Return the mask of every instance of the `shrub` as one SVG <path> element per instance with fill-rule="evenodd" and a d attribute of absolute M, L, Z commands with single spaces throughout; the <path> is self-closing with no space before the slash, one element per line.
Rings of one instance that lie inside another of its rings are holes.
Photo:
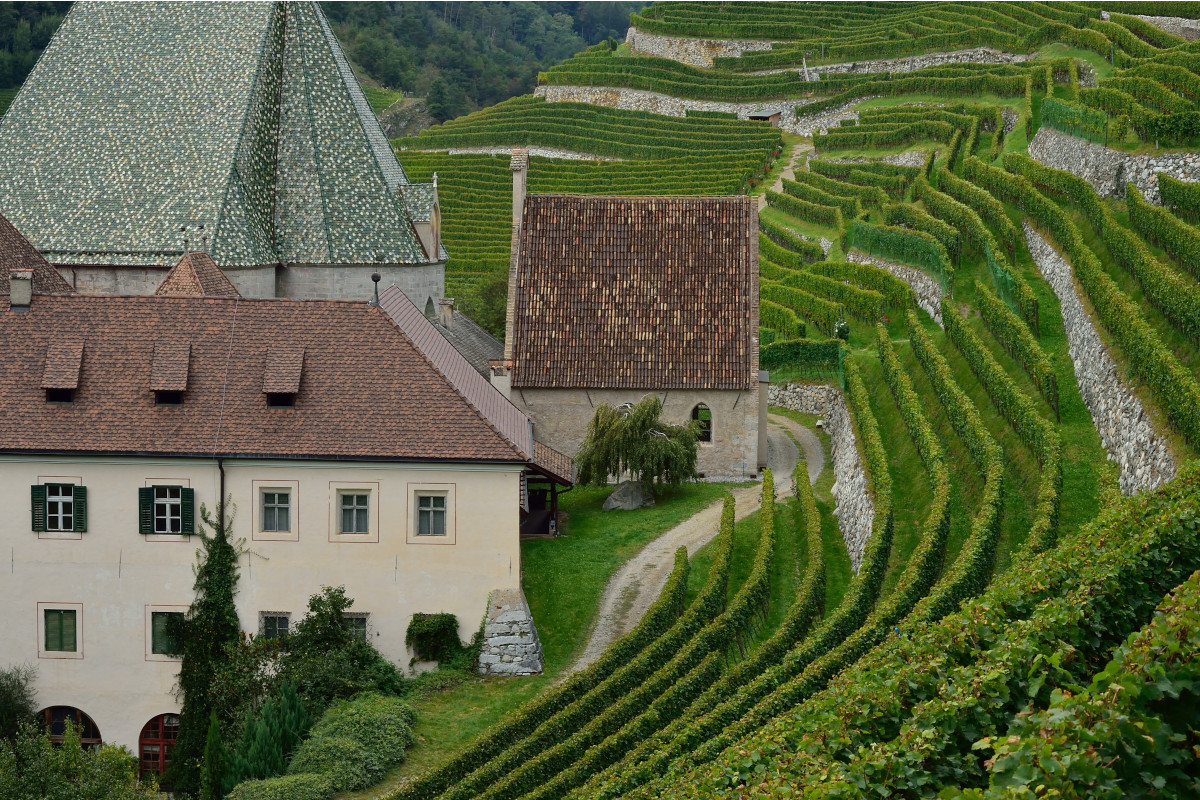
<path fill-rule="evenodd" d="M 1193 223 L 1200 222 L 1200 184 L 1180 181 L 1165 173 L 1157 173 L 1158 188 L 1164 205 L 1170 207 L 1173 212 Z"/>
<path fill-rule="evenodd" d="M 36 711 L 36 691 L 33 687 L 37 672 L 35 666 L 28 664 L 21 664 L 0 669 L 0 739 L 11 739 L 16 735 L 21 724 L 32 720 Z"/>
<path fill-rule="evenodd" d="M 809 269 L 812 273 L 843 281 L 847 281 L 879 292 L 889 307 L 898 308 L 907 308 L 915 305 L 915 294 L 910 286 L 902 279 L 875 265 L 857 262 L 836 262 L 822 261 L 810 265 Z"/>
<path fill-rule="evenodd" d="M 458 621 L 455 615 L 447 613 L 425 614 L 427 613 L 414 613 L 406 631 L 405 644 L 414 652 L 416 660 L 438 662 L 440 666 L 447 664 L 456 657 L 463 648 L 458 633 Z"/>
<path fill-rule="evenodd" d="M 772 190 L 767 190 L 766 195 L 768 204 L 793 217 L 820 225 L 826 225 L 841 229 L 843 225 L 843 215 L 839 208 L 806 201 L 790 195 L 777 193 Z"/>
<path fill-rule="evenodd" d="M 641 481 L 654 490 L 665 484 L 676 484 L 697 479 L 698 426 L 695 420 L 686 425 L 671 425 L 661 421 L 663 407 L 662 398 L 651 396 L 632 406 L 613 408 L 602 402 L 597 408 L 575 458 L 579 483 L 603 485 L 610 477 L 617 478 L 627 473 L 632 480 Z"/>
<path fill-rule="evenodd" d="M 794 253 L 798 262 L 809 263 L 820 260 L 824 258 L 824 252 L 818 243 L 805 240 L 789 229 L 765 219 L 760 215 L 759 220 L 760 231 L 771 241 L 780 247 Z"/>
<path fill-rule="evenodd" d="M 329 776 L 309 773 L 282 776 L 264 780 L 251 780 L 240 784 L 226 796 L 227 800 L 330 800 L 338 790 Z"/>
<path fill-rule="evenodd" d="M 803 373 L 824 374 L 838 369 L 841 362 L 841 342 L 836 339 L 816 341 L 808 339 L 798 339 L 793 341 L 774 343 L 763 348 L 760 354 L 760 367 L 767 370 L 796 369 Z"/>
<path fill-rule="evenodd" d="M 1148 240 L 1160 244 L 1192 277 L 1200 277 L 1200 230 L 1181 221 L 1164 208 L 1149 204 L 1134 184 L 1127 185 L 1126 197 L 1131 221 L 1135 229 Z"/>
<path fill-rule="evenodd" d="M 417 716 L 410 706 L 398 699 L 377 693 L 368 693 L 347 701 L 340 701 L 329 708 L 313 728 L 311 734 L 312 738 L 327 737 L 354 739 L 368 749 L 382 764 L 385 770 L 404 760 L 406 750 L 415 742 L 412 729 Z"/>
<path fill-rule="evenodd" d="M 344 736 L 326 735 L 313 735 L 301 745 L 288 767 L 290 775 L 314 774 L 326 777 L 337 792 L 350 791 L 366 787 L 377 781 L 384 773 L 383 765 L 377 754 L 356 739 Z"/>

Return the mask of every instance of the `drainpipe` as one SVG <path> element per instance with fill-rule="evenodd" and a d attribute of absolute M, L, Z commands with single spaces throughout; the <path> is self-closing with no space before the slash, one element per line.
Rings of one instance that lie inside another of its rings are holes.
<path fill-rule="evenodd" d="M 225 535 L 225 474 L 223 466 L 223 458 L 218 456 L 217 463 L 219 474 L 219 490 L 220 492 L 218 506 L 218 522 L 222 537 Z"/>

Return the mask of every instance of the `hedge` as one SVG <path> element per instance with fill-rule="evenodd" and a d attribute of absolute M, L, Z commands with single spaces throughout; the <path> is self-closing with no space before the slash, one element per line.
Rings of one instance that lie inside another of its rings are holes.
<path fill-rule="evenodd" d="M 320 774 L 300 774 L 283 776 L 267 779 L 246 781 L 239 784 L 226 796 L 227 800 L 330 800 L 337 791 L 329 776 Z"/>
<path fill-rule="evenodd" d="M 844 218 L 853 218 L 862 213 L 862 203 L 857 197 L 844 197 L 831 194 L 815 186 L 786 179 L 782 179 L 782 187 L 785 194 L 808 202 L 825 206 L 833 206 L 839 208 Z"/>
<path fill-rule="evenodd" d="M 475 743 L 445 764 L 417 778 L 393 795 L 397 800 L 414 800 L 434 797 L 463 777 L 483 765 L 510 745 L 528 736 L 543 723 L 587 694 L 665 635 L 675 630 L 675 625 L 683 613 L 686 600 L 689 568 L 686 549 L 681 547 L 676 551 L 674 567 L 659 596 L 633 630 L 608 647 L 596 662 L 514 711 L 482 734 Z"/>
<path fill-rule="evenodd" d="M 669 726 L 639 743 L 620 760 L 594 776 L 567 796 L 576 800 L 593 800 L 616 797 L 644 782 L 657 765 L 666 764 L 668 745 L 720 702 L 737 693 L 739 689 L 779 660 L 805 636 L 824 611 L 825 567 L 819 515 L 808 479 L 806 466 L 802 459 L 792 476 L 797 498 L 792 505 L 798 537 L 803 532 L 807 562 L 805 572 L 789 612 L 771 637 L 759 647 L 755 654 L 732 668 Z"/>
<path fill-rule="evenodd" d="M 1060 416 L 1059 394 L 1056 375 L 1046 354 L 1024 321 L 1017 315 L 989 289 L 977 280 L 975 285 L 978 310 L 985 325 L 1009 355 L 1019 361 L 1039 391 L 1058 417 Z"/>
<path fill-rule="evenodd" d="M 832 262 L 824 261 L 814 263 L 807 268 L 810 272 L 839 280 L 845 280 L 879 292 L 888 306 L 895 308 L 910 308 L 915 306 L 916 301 L 915 294 L 909 284 L 891 273 L 872 264 L 853 262 Z"/>
<path fill-rule="evenodd" d="M 1155 307 L 1183 334 L 1194 340 L 1200 338 L 1200 289 L 1193 282 L 1183 279 L 1171 268 L 1157 259 L 1142 240 L 1115 220 L 1109 208 L 1087 182 L 1069 173 L 1047 168 L 1020 154 L 1010 154 L 1004 158 L 1006 167 L 1028 178 L 1033 184 L 1070 198 L 1099 233 L 1117 262 L 1133 276 L 1142 287 L 1147 300 Z M 1145 210 L 1146 205 L 1134 186 L 1131 194 L 1127 192 L 1131 216 Z M 1151 207 L 1150 215 L 1168 213 L 1156 207 Z"/>
<path fill-rule="evenodd" d="M 758 235 L 760 263 L 764 261 L 769 261 L 790 269 L 800 269 L 804 263 L 798 253 L 780 246 L 770 239 L 760 230 Z"/>
<path fill-rule="evenodd" d="M 1018 240 L 1018 231 L 1009 218 L 1002 204 L 986 191 L 959 177 L 945 170 L 937 172 L 935 185 L 939 190 L 975 211 L 981 219 L 994 229 L 999 236 L 1001 242 L 1010 250 L 1015 247 Z"/>
<path fill-rule="evenodd" d="M 851 230 L 851 246 L 870 254 L 918 266 L 933 274 L 945 290 L 949 290 L 953 270 L 946 249 L 927 233 L 889 226 L 877 226 L 855 220 Z"/>
<path fill-rule="evenodd" d="M 984 738 L 977 747 L 995 753 L 988 791 L 977 794 L 982 798 L 1012 797 L 1013 786 L 1036 782 L 1048 794 L 1106 797 L 1143 796 L 1182 797 L 1200 795 L 1200 781 L 1194 770 L 1196 754 L 1187 741 L 1195 738 L 1194 687 L 1200 684 L 1200 572 L 1196 572 L 1162 601 L 1150 622 L 1117 649 L 1108 665 L 1094 676 L 1086 691 L 1053 693 L 1048 708 L 1028 716 L 1017 716 L 1002 736 Z M 1191 720 L 1183 710 L 1193 707 Z"/>
<path fill-rule="evenodd" d="M 837 323 L 845 318 L 843 307 L 839 304 L 818 296 L 806 291 L 764 279 L 760 286 L 761 298 L 788 307 L 801 314 L 813 323 L 817 328 L 828 336 L 835 336 Z"/>
<path fill-rule="evenodd" d="M 1148 63 L 1122 71 L 1119 75 L 1147 78 L 1184 96 L 1194 103 L 1200 100 L 1200 76 L 1195 71 L 1172 64 Z"/>
<path fill-rule="evenodd" d="M 1043 102 L 1041 108 L 1041 120 L 1043 124 L 1069 134 L 1076 135 L 1081 131 L 1095 138 L 1106 138 L 1109 119 L 1108 114 L 1098 110 L 1061 101 L 1049 96 Z"/>
<path fill-rule="evenodd" d="M 855 793 L 855 786 L 870 785 L 896 796 L 922 796 L 935 786 L 951 797 L 950 787 L 985 786 L 987 763 L 1005 768 L 1005 761 L 987 762 L 974 745 L 986 737 L 992 744 L 1028 712 L 1036 712 L 1085 684 L 1094 665 L 1148 618 L 1165 593 L 1200 565 L 1197 518 L 1200 476 L 1194 463 L 1158 492 L 1127 499 L 1042 558 L 998 578 L 985 595 L 942 622 L 897 637 L 842 677 L 834 689 L 745 743 L 721 762 L 721 772 L 732 773 L 748 760 L 758 765 L 754 789 L 763 796 L 773 796 L 782 789 L 820 780 L 827 792 Z M 680 777 L 665 799 L 702 797 L 722 775 L 714 768 L 705 773 Z M 1003 787 L 1003 796 L 1012 797 L 1013 787 Z M 1040 738 L 1044 727 L 1029 732 Z M 1017 746 L 1020 737 L 1004 739 Z"/>
<path fill-rule="evenodd" d="M 823 374 L 840 369 L 842 354 L 842 345 L 839 339 L 816 340 L 806 339 L 799 339 L 791 341 L 774 343 L 763 348 L 760 352 L 760 367 L 766 370 L 797 369 L 802 373 Z"/>
<path fill-rule="evenodd" d="M 1088 296 L 1100 320 L 1123 351 L 1129 368 L 1145 381 L 1157 401 L 1175 426 L 1189 442 L 1200 443 L 1200 386 L 1193 375 L 1183 366 L 1141 315 L 1137 305 L 1124 294 L 1104 271 L 1100 261 L 1085 244 L 1077 228 L 1058 206 L 1040 194 L 1025 177 L 1009 174 L 973 159 L 967 177 L 995 194 L 1003 195 L 1023 208 L 1037 225 L 1051 234 L 1072 265 L 1074 274 Z M 1063 179 L 1073 177 L 1066 173 L 1059 173 Z"/>
<path fill-rule="evenodd" d="M 1157 243 L 1191 275 L 1200 278 L 1200 230 L 1179 220 L 1170 211 L 1147 202 L 1134 183 L 1129 183 L 1127 189 L 1126 196 L 1131 222 L 1136 230 L 1149 241 Z"/>
<path fill-rule="evenodd" d="M 759 215 L 759 231 L 778 246 L 794 253 L 801 263 L 811 263 L 824 258 L 824 252 L 818 243 L 803 239 L 793 231 L 783 226 L 766 219 Z"/>
<path fill-rule="evenodd" d="M 839 208 L 810 202 L 788 195 L 778 193 L 772 190 L 766 190 L 766 196 L 768 204 L 795 218 L 820 225 L 831 226 L 839 229 L 843 227 L 843 215 Z"/>
<path fill-rule="evenodd" d="M 888 201 L 888 195 L 878 187 L 857 185 L 829 177 L 822 173 L 817 166 L 822 162 L 814 161 L 809 162 L 810 170 L 796 170 L 794 176 L 796 182 L 813 186 L 833 196 L 858 198 L 862 203 L 881 206 Z M 848 175 L 849 170 L 844 174 Z"/>
<path fill-rule="evenodd" d="M 780 334 L 796 339 L 803 339 L 806 334 L 806 327 L 803 321 L 788 307 L 763 299 L 760 303 L 760 323 Z"/>
<path fill-rule="evenodd" d="M 892 177 L 900 176 L 909 181 L 916 178 L 921 172 L 921 168 L 902 165 L 897 165 L 884 162 L 836 162 L 818 159 L 810 159 L 808 165 L 811 170 L 832 178 L 848 178 L 852 172 L 866 172 L 878 175 Z"/>
<path fill-rule="evenodd" d="M 1002 96 L 1019 96 L 1024 92 L 1028 80 L 1028 76 L 997 76 L 985 74 L 976 76 L 945 78 L 912 77 L 879 79 L 858 84 L 834 96 L 798 107 L 800 115 L 813 115 L 841 107 L 858 99 L 872 95 L 896 95 L 916 93 L 927 93 L 947 95 L 975 96 L 980 94 L 993 93 Z"/>
<path fill-rule="evenodd" d="M 812 137 L 814 147 L 819 151 L 850 148 L 887 146 L 910 143 L 930 139 L 947 143 L 958 129 L 947 123 L 930 119 L 923 119 L 902 125 L 882 125 L 878 126 L 860 125 L 848 128 L 840 128 L 830 129 L 826 134 L 814 133 Z"/>
<path fill-rule="evenodd" d="M 1200 183 L 1193 183 L 1180 181 L 1165 173 L 1159 172 L 1157 176 L 1158 188 L 1163 204 L 1171 209 L 1175 214 L 1194 223 L 1200 223 Z"/>
<path fill-rule="evenodd" d="M 839 304 L 853 316 L 861 320 L 873 323 L 879 321 L 883 315 L 884 298 L 882 294 L 871 289 L 862 289 L 828 277 L 810 272 L 793 272 L 779 279 L 780 284 L 815 294 Z"/>

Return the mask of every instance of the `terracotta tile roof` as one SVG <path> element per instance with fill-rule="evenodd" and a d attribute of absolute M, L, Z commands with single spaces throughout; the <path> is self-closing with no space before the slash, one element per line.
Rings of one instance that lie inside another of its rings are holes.
<path fill-rule="evenodd" d="M 207 253 L 196 252 L 184 255 L 170 271 L 154 293 L 160 296 L 223 297 L 239 297 L 240 293 L 212 258 Z"/>
<path fill-rule="evenodd" d="M 676 388 L 749 389 L 757 377 L 757 230 L 752 202 L 748 197 L 644 198 L 528 195 L 518 245 L 512 342 L 513 387 Z"/>
<path fill-rule="evenodd" d="M 380 306 L 419 350 L 433 367 L 453 386 L 460 396 L 488 420 L 495 429 L 530 459 L 534 454 L 531 422 L 527 416 L 517 408 L 471 365 L 462 354 L 457 351 L 413 303 L 394 285 L 380 294 Z"/>
<path fill-rule="evenodd" d="M 41 389 L 74 389 L 78 388 L 84 345 L 83 341 L 69 341 L 57 340 L 49 343 L 46 353 Z"/>
<path fill-rule="evenodd" d="M 300 391 L 305 348 L 289 342 L 271 344 L 264 368 L 262 389 L 263 393 L 296 393 Z"/>
<path fill-rule="evenodd" d="M 168 297 L 85 296 L 76 294 L 35 296 L 28 313 L 0 312 L 0 451 L 280 457 L 528 463 L 528 450 L 518 447 L 476 410 L 383 310 L 364 303 L 346 301 Z M 304 350 L 303 379 L 294 409 L 270 409 L 262 391 L 265 365 L 273 342 L 286 342 Z M 188 383 L 182 406 L 156 406 L 151 386 L 158 342 L 188 342 L 190 352 Z M 73 404 L 48 404 L 39 377 L 58 383 L 63 341 L 82 346 L 82 363 Z"/>
<path fill-rule="evenodd" d="M 190 358 L 190 343 L 177 341 L 171 342 L 160 341 L 155 343 L 150 378 L 150 390 L 155 391 L 186 391 Z"/>
<path fill-rule="evenodd" d="M 556 479 L 561 483 L 573 484 L 573 460 L 568 456 L 540 442 L 535 441 L 533 465 L 535 469 L 543 474 Z"/>
<path fill-rule="evenodd" d="M 38 293 L 70 293 L 74 289 L 58 272 L 4 216 L 0 214 L 0 295 L 9 295 L 9 272 L 15 269 L 33 269 L 33 292 Z"/>

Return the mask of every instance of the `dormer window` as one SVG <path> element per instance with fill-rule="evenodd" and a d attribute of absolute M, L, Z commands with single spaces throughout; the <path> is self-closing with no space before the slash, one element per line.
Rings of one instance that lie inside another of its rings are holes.
<path fill-rule="evenodd" d="M 190 343 L 178 341 L 160 341 L 155 343 L 151 369 L 150 388 L 153 393 L 156 406 L 181 406 L 188 382 L 190 361 Z"/>
<path fill-rule="evenodd" d="M 267 353 L 264 371 L 262 392 L 266 397 L 268 408 L 293 408 L 296 403 L 296 397 L 300 389 L 303 369 L 304 347 L 287 343 L 272 345 Z"/>
<path fill-rule="evenodd" d="M 175 390 L 158 390 L 154 391 L 155 399 L 156 406 L 180 406 L 183 402 L 183 392 Z"/>
<path fill-rule="evenodd" d="M 47 349 L 41 386 L 46 392 L 46 402 L 56 404 L 71 404 L 74 400 L 74 394 L 79 384 L 84 346 L 82 341 L 55 341 L 50 344 Z"/>
<path fill-rule="evenodd" d="M 273 408 L 295 408 L 296 393 L 280 392 L 274 392 L 272 393 L 266 393 L 268 407 Z"/>
<path fill-rule="evenodd" d="M 72 404 L 74 400 L 74 389 L 66 388 L 46 388 L 46 402 L 56 404 Z"/>

